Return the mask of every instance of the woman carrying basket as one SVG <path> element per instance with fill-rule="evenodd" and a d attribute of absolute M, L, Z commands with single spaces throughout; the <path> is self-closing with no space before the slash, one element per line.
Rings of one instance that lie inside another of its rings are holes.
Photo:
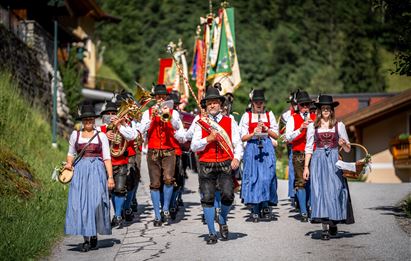
<path fill-rule="evenodd" d="M 311 219 L 311 223 L 322 223 L 322 228 L 321 239 L 329 241 L 330 235 L 334 236 L 338 233 L 337 224 L 340 223 L 352 224 L 354 221 L 350 199 L 347 180 L 342 176 L 342 171 L 335 166 L 338 159 L 339 145 L 346 152 L 350 151 L 350 145 L 344 123 L 336 121 L 334 109 L 340 102 L 334 102 L 332 96 L 325 95 L 321 95 L 318 102 L 315 104 L 317 108 L 317 117 L 315 121 L 308 126 L 307 135 L 307 142 L 305 150 L 306 155 L 303 176 L 308 181 L 310 173 L 311 191 L 311 208 L 312 206 Z M 313 153 L 314 143 L 316 148 Z"/>
<path fill-rule="evenodd" d="M 95 120 L 98 116 L 95 113 L 93 105 L 82 105 L 80 118 L 82 122 L 83 127 L 81 131 L 73 131 L 70 138 L 67 159 L 66 169 L 73 169 L 74 154 L 84 153 L 74 168 L 74 174 L 70 185 L 68 197 L 68 203 L 66 213 L 65 234 L 74 235 L 82 235 L 84 238 L 84 242 L 81 246 L 81 251 L 84 252 L 98 248 L 97 241 L 97 233 L 104 235 L 111 235 L 110 214 L 110 207 L 108 193 L 108 189 L 112 189 L 114 185 L 109 144 L 106 135 L 94 129 Z"/>

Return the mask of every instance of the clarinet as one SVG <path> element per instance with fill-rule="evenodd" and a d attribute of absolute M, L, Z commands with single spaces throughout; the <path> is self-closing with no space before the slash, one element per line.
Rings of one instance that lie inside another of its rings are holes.
<path fill-rule="evenodd" d="M 258 148 L 261 149 L 263 148 L 263 145 L 261 136 L 259 136 L 258 139 Z M 259 126 L 262 121 L 261 120 L 261 114 L 262 113 L 258 112 L 258 124 Z"/>

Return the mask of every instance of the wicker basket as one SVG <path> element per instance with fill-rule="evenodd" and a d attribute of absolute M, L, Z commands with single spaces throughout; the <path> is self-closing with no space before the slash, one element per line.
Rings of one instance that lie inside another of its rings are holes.
<path fill-rule="evenodd" d="M 359 147 L 364 151 L 365 155 L 365 157 L 355 162 L 356 171 L 355 172 L 346 170 L 343 170 L 343 175 L 345 178 L 356 179 L 360 179 L 360 178 L 365 171 L 365 167 L 371 160 L 371 156 L 368 152 L 368 151 L 363 145 L 355 143 L 351 143 L 350 145 Z M 342 148 L 339 149 L 340 153 L 341 153 L 342 149 Z M 342 158 L 341 155 L 341 154 L 340 154 L 340 158 Z"/>

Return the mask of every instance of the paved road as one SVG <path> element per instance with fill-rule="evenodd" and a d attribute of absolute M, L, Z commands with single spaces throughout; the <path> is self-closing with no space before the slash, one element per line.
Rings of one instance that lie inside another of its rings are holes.
<path fill-rule="evenodd" d="M 79 252 L 79 244 L 84 240 L 80 237 L 66 237 L 54 250 L 50 260 L 121 260 L 259 260 L 405 260 L 411 258 L 411 238 L 396 224 L 393 207 L 411 191 L 411 184 L 383 184 L 351 183 L 350 187 L 356 221 L 354 225 L 340 225 L 338 237 L 327 241 L 319 241 L 320 225 L 300 222 L 296 219 L 297 213 L 292 211 L 287 198 L 287 182 L 280 180 L 278 191 L 280 201 L 274 212 L 278 219 L 277 221 L 254 223 L 244 221 L 248 216 L 248 211 L 241 203 L 237 194 L 235 205 L 229 216 L 230 241 L 220 241 L 215 245 L 206 245 L 207 227 L 200 222 L 201 207 L 199 201 L 197 175 L 190 173 L 186 192 L 183 198 L 185 206 L 179 213 L 174 224 L 157 228 L 153 227 L 153 217 L 148 188 L 148 177 L 145 162 L 143 162 L 143 180 L 138 191 L 139 215 L 123 229 L 114 229 L 112 236 L 99 236 L 100 249 L 85 253 Z"/>

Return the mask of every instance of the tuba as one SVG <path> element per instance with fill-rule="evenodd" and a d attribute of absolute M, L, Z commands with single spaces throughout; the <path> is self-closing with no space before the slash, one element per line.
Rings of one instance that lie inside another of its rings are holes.
<path fill-rule="evenodd" d="M 129 123 L 133 118 L 137 119 L 141 118 L 142 110 L 152 99 L 150 92 L 146 91 L 142 86 L 137 83 L 136 91 L 134 97 L 130 94 L 126 94 L 126 96 L 121 102 L 120 107 L 117 113 L 117 117 L 120 119 L 126 119 Z M 124 139 L 115 126 L 111 123 L 107 128 L 108 130 L 112 130 L 114 135 L 114 140 L 110 142 L 110 152 L 112 157 L 118 157 L 124 154 L 127 147 L 127 140 Z"/>

